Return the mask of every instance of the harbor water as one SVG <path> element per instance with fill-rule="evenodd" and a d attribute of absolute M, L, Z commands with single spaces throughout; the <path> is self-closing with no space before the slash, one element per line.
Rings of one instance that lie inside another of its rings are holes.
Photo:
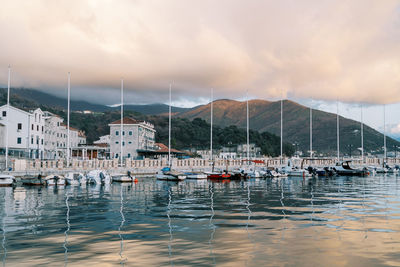
<path fill-rule="evenodd" d="M 113 184 L 105 186 L 30 187 L 0 188 L 0 228 L 0 256 L 3 266 L 179 266 L 400 266 L 400 177 L 393 175 L 365 177 L 256 179 L 220 182 L 187 180 L 179 183 L 157 181 L 153 178 L 143 178 L 132 184 Z"/>

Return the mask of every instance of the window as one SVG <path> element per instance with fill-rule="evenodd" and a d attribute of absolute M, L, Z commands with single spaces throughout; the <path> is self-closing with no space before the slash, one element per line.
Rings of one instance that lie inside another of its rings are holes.
<path fill-rule="evenodd" d="M 132 144 L 131 140 L 130 142 L 129 140 L 128 144 Z"/>
<path fill-rule="evenodd" d="M 122 145 L 125 146 L 125 141 L 124 142 L 123 140 Z"/>
<path fill-rule="evenodd" d="M 42 126 L 42 132 L 44 132 L 44 126 Z"/>
<path fill-rule="evenodd" d="M 22 139 L 23 138 L 19 137 L 17 139 L 17 144 L 21 144 L 22 143 Z"/>
<path fill-rule="evenodd" d="M 6 111 L 3 111 L 2 114 L 3 117 L 6 117 L 7 113 Z"/>
<path fill-rule="evenodd" d="M 118 152 L 115 156 L 115 158 L 118 158 Z"/>
<path fill-rule="evenodd" d="M 39 125 L 37 125 L 37 131 L 39 131 Z"/>
<path fill-rule="evenodd" d="M 37 122 L 37 114 L 35 112 L 35 122 Z"/>
<path fill-rule="evenodd" d="M 122 135 L 124 136 L 125 135 L 125 131 L 122 131 Z"/>
<path fill-rule="evenodd" d="M 119 144 L 119 141 L 114 142 L 117 144 Z"/>
<path fill-rule="evenodd" d="M 119 131 L 117 131 L 114 133 L 118 136 L 119 135 Z"/>
<path fill-rule="evenodd" d="M 132 157 L 131 156 L 130 152 L 129 154 L 128 152 L 128 158 Z"/>
<path fill-rule="evenodd" d="M 37 146 L 39 143 L 39 139 L 37 135 L 36 142 Z"/>
<path fill-rule="evenodd" d="M 32 136 L 31 139 L 31 143 L 32 145 L 34 141 L 32 140 L 34 140 Z"/>
<path fill-rule="evenodd" d="M 31 130 L 34 130 L 34 125 L 32 123 L 31 128 Z"/>
<path fill-rule="evenodd" d="M 129 135 L 132 136 L 133 132 L 131 131 L 129 131 Z"/>
<path fill-rule="evenodd" d="M 22 123 L 18 123 L 17 125 L 17 129 L 20 130 L 22 130 Z"/>
<path fill-rule="evenodd" d="M 41 143 L 43 146 L 43 139 L 41 139 Z"/>

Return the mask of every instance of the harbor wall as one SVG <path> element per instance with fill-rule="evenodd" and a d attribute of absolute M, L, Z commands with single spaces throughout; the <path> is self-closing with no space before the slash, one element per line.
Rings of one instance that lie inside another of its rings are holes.
<path fill-rule="evenodd" d="M 73 171 L 85 172 L 96 169 L 101 169 L 106 170 L 112 173 L 130 171 L 136 174 L 150 175 L 155 173 L 162 168 L 168 165 L 167 159 L 147 159 L 139 160 L 125 159 L 122 168 L 118 159 L 106 160 L 81 160 L 73 159 L 71 164 L 68 169 L 64 160 L 39 160 L 17 159 L 11 159 L 11 165 L 12 171 L 9 172 L 18 175 L 34 174 L 63 173 Z M 194 158 L 188 159 L 172 159 L 172 167 L 177 170 L 200 171 L 209 171 L 212 167 L 212 162 L 206 159 Z M 333 166 L 337 162 L 336 158 L 311 159 L 293 158 L 291 159 L 293 166 L 304 167 L 311 165 L 315 167 L 322 166 Z M 288 158 L 281 159 L 277 158 L 260 158 L 253 159 L 252 166 L 265 167 L 277 167 L 288 164 Z M 214 165 L 215 169 L 226 169 L 230 170 L 247 165 L 246 161 L 239 159 L 216 159 Z M 353 166 L 378 166 L 383 164 L 383 158 L 365 158 L 363 163 L 361 159 L 350 159 Z M 385 161 L 390 165 L 395 165 L 400 164 L 400 158 L 389 158 Z"/>

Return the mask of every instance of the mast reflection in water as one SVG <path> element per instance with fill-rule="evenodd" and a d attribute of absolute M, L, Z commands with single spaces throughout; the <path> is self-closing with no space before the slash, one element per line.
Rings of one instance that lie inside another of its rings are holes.
<path fill-rule="evenodd" d="M 344 266 L 400 266 L 400 177 L 388 176 L 317 178 L 290 178 L 266 180 L 232 181 L 228 183 L 214 183 L 210 181 L 186 181 L 179 183 L 161 182 L 151 178 L 140 179 L 137 185 L 121 185 L 54 188 L 32 187 L 0 188 L 0 199 L 4 200 L 0 206 L 1 240 L 1 259 L 4 266 L 55 266 L 66 265 L 70 266 L 95 265 L 163 266 L 167 265 L 182 266 L 194 265 L 199 266 L 221 265 L 232 266 L 274 266 L 278 265 L 317 266 L 322 264 Z"/>

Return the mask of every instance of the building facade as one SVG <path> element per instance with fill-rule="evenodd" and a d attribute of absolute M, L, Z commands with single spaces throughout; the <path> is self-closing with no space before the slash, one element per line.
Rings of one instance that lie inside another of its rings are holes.
<path fill-rule="evenodd" d="M 64 158 L 67 156 L 68 138 L 68 134 L 67 125 L 64 124 L 64 119 L 57 115 L 53 114 L 49 112 L 45 112 L 45 159 L 55 159 Z M 86 144 L 86 137 L 83 131 L 70 127 L 70 147 L 75 148 L 82 144 Z"/>
<path fill-rule="evenodd" d="M 28 112 L 11 106 L 8 109 L 6 104 L 0 107 L 0 122 L 3 126 L 1 127 L 4 134 L 0 134 L 1 154 L 5 153 L 6 144 L 8 144 L 9 152 L 10 155 L 16 157 L 25 157 L 37 159 L 40 159 L 44 157 L 44 126 L 45 122 L 44 118 L 44 114 L 40 108 Z M 7 130 L 8 132 L 8 140 L 6 140 Z"/>
<path fill-rule="evenodd" d="M 110 128 L 110 158 L 119 158 L 121 155 L 121 135 L 122 137 L 122 158 L 138 158 L 139 154 L 137 153 L 140 151 L 155 151 L 155 134 L 156 132 L 153 124 L 143 121 L 138 121 L 132 118 L 124 117 L 122 123 L 123 129 L 121 133 L 121 120 L 115 121 L 109 124 Z"/>

